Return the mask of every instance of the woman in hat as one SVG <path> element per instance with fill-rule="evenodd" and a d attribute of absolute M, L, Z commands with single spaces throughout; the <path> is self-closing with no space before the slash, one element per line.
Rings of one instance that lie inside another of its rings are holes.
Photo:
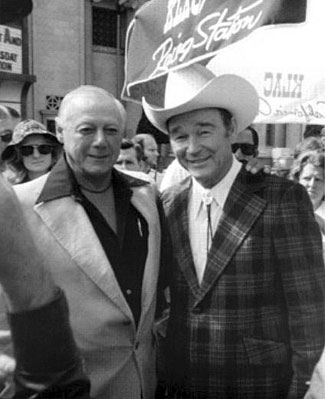
<path fill-rule="evenodd" d="M 44 125 L 32 119 L 28 119 L 17 124 L 14 130 L 12 140 L 2 154 L 2 158 L 5 163 L 6 167 L 4 175 L 10 183 L 15 184 L 23 183 L 34 179 L 48 172 L 55 164 L 61 152 L 61 146 L 54 133 L 48 131 Z"/>

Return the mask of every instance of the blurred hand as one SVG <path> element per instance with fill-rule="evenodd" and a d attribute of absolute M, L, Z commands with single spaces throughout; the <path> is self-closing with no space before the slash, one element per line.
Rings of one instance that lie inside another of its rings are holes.
<path fill-rule="evenodd" d="M 262 171 L 265 173 L 270 174 L 271 172 L 271 168 L 269 165 L 265 165 L 261 163 L 261 161 L 256 158 L 252 158 L 254 159 L 249 160 L 247 164 L 246 165 L 246 170 L 251 173 L 253 174 L 257 174 L 258 172 Z"/>
<path fill-rule="evenodd" d="M 0 282 L 3 288 L 7 300 L 7 304 L 10 312 L 17 312 L 39 307 L 49 302 L 54 298 L 56 291 L 55 286 L 48 271 L 43 268 L 44 262 L 37 248 L 27 227 L 27 223 L 17 198 L 11 186 L 4 179 L 0 172 L 0 252 L 1 256 L 0 273 Z"/>
<path fill-rule="evenodd" d="M 13 375 L 16 365 L 16 364 L 15 360 L 11 357 L 5 354 L 0 354 L 0 383 L 3 384 L 8 378 L 9 377 Z"/>

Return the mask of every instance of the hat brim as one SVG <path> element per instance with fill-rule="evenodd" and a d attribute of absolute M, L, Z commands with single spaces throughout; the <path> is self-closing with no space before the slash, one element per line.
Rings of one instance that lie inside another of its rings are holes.
<path fill-rule="evenodd" d="M 145 114 L 151 123 L 163 133 L 168 134 L 168 128 L 167 123 L 170 118 L 194 110 L 206 108 L 222 108 L 227 110 L 235 117 L 239 133 L 253 122 L 258 112 L 259 105 L 259 101 L 257 93 L 254 87 L 246 80 L 236 75 L 230 74 L 225 74 L 212 79 L 193 97 L 186 102 L 175 107 L 169 108 L 161 108 L 153 106 L 146 102 L 145 98 L 142 99 L 142 103 Z"/>

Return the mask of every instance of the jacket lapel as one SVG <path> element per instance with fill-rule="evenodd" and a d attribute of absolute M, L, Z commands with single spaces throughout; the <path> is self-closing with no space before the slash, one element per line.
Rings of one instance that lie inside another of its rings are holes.
<path fill-rule="evenodd" d="M 144 272 L 142 287 L 142 310 L 139 325 L 140 327 L 145 314 L 152 302 L 156 292 L 157 283 L 159 271 L 160 248 L 161 234 L 159 217 L 156 205 L 156 194 L 151 186 L 144 185 L 142 186 L 132 188 L 133 194 L 131 198 L 131 202 L 137 210 L 141 213 L 148 223 L 149 234 L 148 239 L 148 252 Z"/>
<path fill-rule="evenodd" d="M 182 184 L 183 187 L 177 196 L 176 196 L 170 204 L 168 200 L 164 201 L 164 204 L 168 218 L 169 225 L 173 242 L 179 243 L 174 248 L 174 254 L 177 260 L 179 266 L 194 296 L 198 296 L 200 288 L 198 282 L 195 269 L 189 237 L 188 205 L 191 186 L 191 179 L 187 178 Z"/>
<path fill-rule="evenodd" d="M 82 206 L 75 201 L 72 197 L 66 197 L 50 201 L 37 204 L 34 209 L 39 215 L 61 245 L 70 254 L 72 259 L 81 269 L 129 318 L 133 319 L 131 311 L 120 289 L 112 268 L 109 262 L 92 226 Z"/>
<path fill-rule="evenodd" d="M 214 236 L 211 248 L 208 255 L 207 264 L 197 301 L 200 301 L 215 283 L 251 229 L 253 225 L 264 209 L 266 205 L 266 201 L 254 193 L 255 192 L 262 189 L 264 180 L 262 175 L 254 176 L 249 175 L 245 170 L 242 170 L 237 177 L 230 191 L 224 207 L 223 213 Z"/>

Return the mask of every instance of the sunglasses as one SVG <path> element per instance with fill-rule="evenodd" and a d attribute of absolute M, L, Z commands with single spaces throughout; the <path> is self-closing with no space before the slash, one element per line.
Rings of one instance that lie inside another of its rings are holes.
<path fill-rule="evenodd" d="M 13 133 L 11 132 L 7 132 L 9 133 L 6 133 L 0 136 L 1 141 L 5 143 L 9 143 L 12 139 Z"/>
<path fill-rule="evenodd" d="M 25 145 L 21 146 L 21 154 L 26 157 L 31 155 L 33 154 L 35 149 L 37 149 L 40 155 L 47 155 L 51 153 L 53 149 L 53 146 L 48 144 L 41 144 L 39 145 Z"/>
<path fill-rule="evenodd" d="M 235 143 L 231 145 L 232 149 L 232 152 L 235 154 L 239 147 L 241 150 L 242 154 L 249 156 L 256 154 L 255 153 L 255 147 L 253 144 L 243 143 Z"/>

